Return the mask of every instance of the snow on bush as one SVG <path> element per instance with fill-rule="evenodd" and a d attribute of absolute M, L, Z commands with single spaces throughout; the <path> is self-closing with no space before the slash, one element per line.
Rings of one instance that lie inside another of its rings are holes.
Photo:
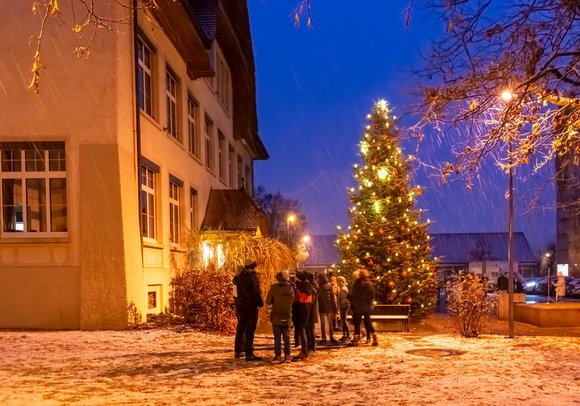
<path fill-rule="evenodd" d="M 484 279 L 480 275 L 468 274 L 462 272 L 448 282 L 447 293 L 447 308 L 452 320 L 453 325 L 459 334 L 464 337 L 478 337 L 481 333 L 485 323 L 486 318 L 490 315 L 494 307 L 494 300 L 487 297 L 487 285 Z"/>

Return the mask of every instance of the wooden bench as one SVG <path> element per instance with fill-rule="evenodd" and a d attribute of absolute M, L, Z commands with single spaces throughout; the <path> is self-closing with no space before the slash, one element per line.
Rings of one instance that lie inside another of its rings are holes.
<path fill-rule="evenodd" d="M 410 332 L 411 306 L 408 304 L 379 304 L 374 306 L 374 310 L 371 314 L 371 320 L 377 321 L 384 320 L 401 320 L 405 322 L 405 331 Z M 347 318 L 352 319 L 352 315 L 348 315 Z"/>

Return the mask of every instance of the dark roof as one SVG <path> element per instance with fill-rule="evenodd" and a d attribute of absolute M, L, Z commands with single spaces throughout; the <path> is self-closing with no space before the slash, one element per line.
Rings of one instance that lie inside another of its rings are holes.
<path fill-rule="evenodd" d="M 249 194 L 242 189 L 232 190 L 218 190 L 212 189 L 209 196 L 205 216 L 200 229 L 206 231 L 211 230 L 234 231 L 250 231 L 254 232 L 259 228 L 263 234 L 267 233 L 267 222 L 265 214 L 255 202 Z"/>
<path fill-rule="evenodd" d="M 441 233 L 439 234 L 431 234 L 430 244 L 432 248 L 432 254 L 440 259 L 440 264 L 462 264 L 481 261 L 483 257 L 482 253 L 485 253 L 485 261 L 507 261 L 508 233 Z M 341 258 L 336 243 L 337 235 L 313 235 L 307 249 L 310 257 L 303 264 L 307 266 L 339 264 Z M 514 261 L 535 263 L 538 259 L 533 253 L 524 234 L 516 231 L 513 236 L 514 248 Z"/>
<path fill-rule="evenodd" d="M 229 66 L 232 77 L 233 97 L 233 115 L 234 137 L 241 140 L 248 148 L 254 159 L 261 160 L 269 159 L 269 155 L 258 133 L 258 127 L 256 101 L 256 86 L 254 57 L 247 0 L 182 0 L 187 8 L 200 31 L 206 47 L 210 49 L 212 41 L 217 39 Z"/>
<path fill-rule="evenodd" d="M 187 74 L 193 79 L 200 77 L 212 76 L 213 72 L 206 49 L 203 33 L 192 15 L 191 10 L 182 6 L 182 3 L 170 0 L 157 0 L 158 7 L 152 7 L 151 12 L 167 36 L 179 52 L 183 59 L 187 67 Z"/>
<path fill-rule="evenodd" d="M 455 264 L 459 263 L 478 262 L 484 259 L 488 261 L 507 261 L 508 237 L 508 233 L 439 233 L 441 234 L 430 234 L 431 239 L 430 244 L 432 248 L 432 254 L 440 259 L 440 263 Z M 514 261 L 523 262 L 537 262 L 538 258 L 533 253 L 523 232 L 514 232 L 513 236 L 514 256 Z"/>
<path fill-rule="evenodd" d="M 305 266 L 313 266 L 317 265 L 328 266 L 334 264 L 339 264 L 341 258 L 336 243 L 337 235 L 312 235 L 310 241 L 307 245 L 307 249 L 309 256 L 304 263 Z"/>

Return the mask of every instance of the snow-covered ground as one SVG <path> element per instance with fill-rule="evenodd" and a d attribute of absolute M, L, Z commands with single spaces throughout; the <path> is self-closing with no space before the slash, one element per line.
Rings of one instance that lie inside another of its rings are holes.
<path fill-rule="evenodd" d="M 0 405 L 44 405 L 79 404 L 120 405 L 131 404 L 162 405 L 185 404 L 214 405 L 248 404 L 257 405 L 459 405 L 580 405 L 580 337 L 524 336 L 508 339 L 501 335 L 485 335 L 477 339 L 464 339 L 449 333 L 379 333 L 379 347 L 363 345 L 356 347 L 320 349 L 317 355 L 304 362 L 279 364 L 268 361 L 250 362 L 233 359 L 233 338 L 201 333 L 185 328 L 168 327 L 162 329 L 131 331 L 66 331 L 62 332 L 0 331 Z M 257 354 L 272 357 L 272 336 L 262 332 L 256 339 Z"/>

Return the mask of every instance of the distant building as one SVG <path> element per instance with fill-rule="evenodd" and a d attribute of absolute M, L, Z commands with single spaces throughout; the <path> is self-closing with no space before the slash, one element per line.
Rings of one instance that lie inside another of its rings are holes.
<path fill-rule="evenodd" d="M 573 152 L 572 151 L 561 157 L 557 157 L 555 161 L 556 168 L 557 226 L 556 255 L 556 259 L 558 270 L 562 270 L 569 275 L 580 277 L 580 166 L 573 164 L 574 158 Z"/>
<path fill-rule="evenodd" d="M 473 271 L 484 274 L 492 281 L 496 279 L 500 271 L 508 272 L 507 259 L 508 233 L 441 233 L 430 235 L 430 242 L 432 249 L 432 255 L 438 258 L 439 262 L 437 266 L 438 278 L 442 280 L 459 271 Z M 310 255 L 304 264 L 304 268 L 316 271 L 320 271 L 335 266 L 340 267 L 341 257 L 336 244 L 337 235 L 313 235 L 307 248 Z M 525 277 L 534 275 L 537 271 L 537 264 L 539 259 L 534 256 L 525 237 L 522 232 L 515 232 L 514 237 L 514 266 L 518 273 Z"/>
<path fill-rule="evenodd" d="M 430 233 L 432 251 L 432 255 L 438 258 L 439 262 L 437 266 L 438 280 L 444 280 L 449 276 L 461 270 L 481 273 L 486 276 L 492 281 L 496 280 L 500 272 L 509 272 L 508 261 L 508 233 Z M 537 271 L 538 258 L 532 252 L 523 232 L 513 232 L 514 258 L 514 270 L 524 277 L 534 276 Z"/>
<path fill-rule="evenodd" d="M 31 2 L 18 0 L 3 8 L 3 22 L 0 26 L 0 53 L 4 55 L 0 78 L 0 157 L 1 205 L 0 230 L 0 328 L 83 329 L 118 329 L 127 327 L 132 305 L 142 316 L 163 311 L 168 307 L 172 264 L 184 264 L 188 229 L 199 229 L 207 210 L 213 222 L 237 208 L 208 201 L 222 189 L 250 198 L 253 188 L 253 161 L 267 159 L 268 154 L 258 134 L 256 107 L 254 59 L 246 1 L 212 0 L 157 0 L 158 9 L 132 13 L 130 0 L 111 1 L 97 0 L 94 7 L 112 29 L 100 29 L 86 61 L 73 55 L 79 39 L 67 26 L 59 29 L 59 20 L 48 17 L 41 52 L 42 71 L 39 96 L 27 89 L 35 48 L 28 43 L 39 32 L 41 19 L 31 11 Z M 229 226 L 255 233 L 265 231 L 257 216 Z M 58 3 L 66 21 L 71 18 L 71 2 Z M 91 38 L 88 31 L 80 41 Z"/>

